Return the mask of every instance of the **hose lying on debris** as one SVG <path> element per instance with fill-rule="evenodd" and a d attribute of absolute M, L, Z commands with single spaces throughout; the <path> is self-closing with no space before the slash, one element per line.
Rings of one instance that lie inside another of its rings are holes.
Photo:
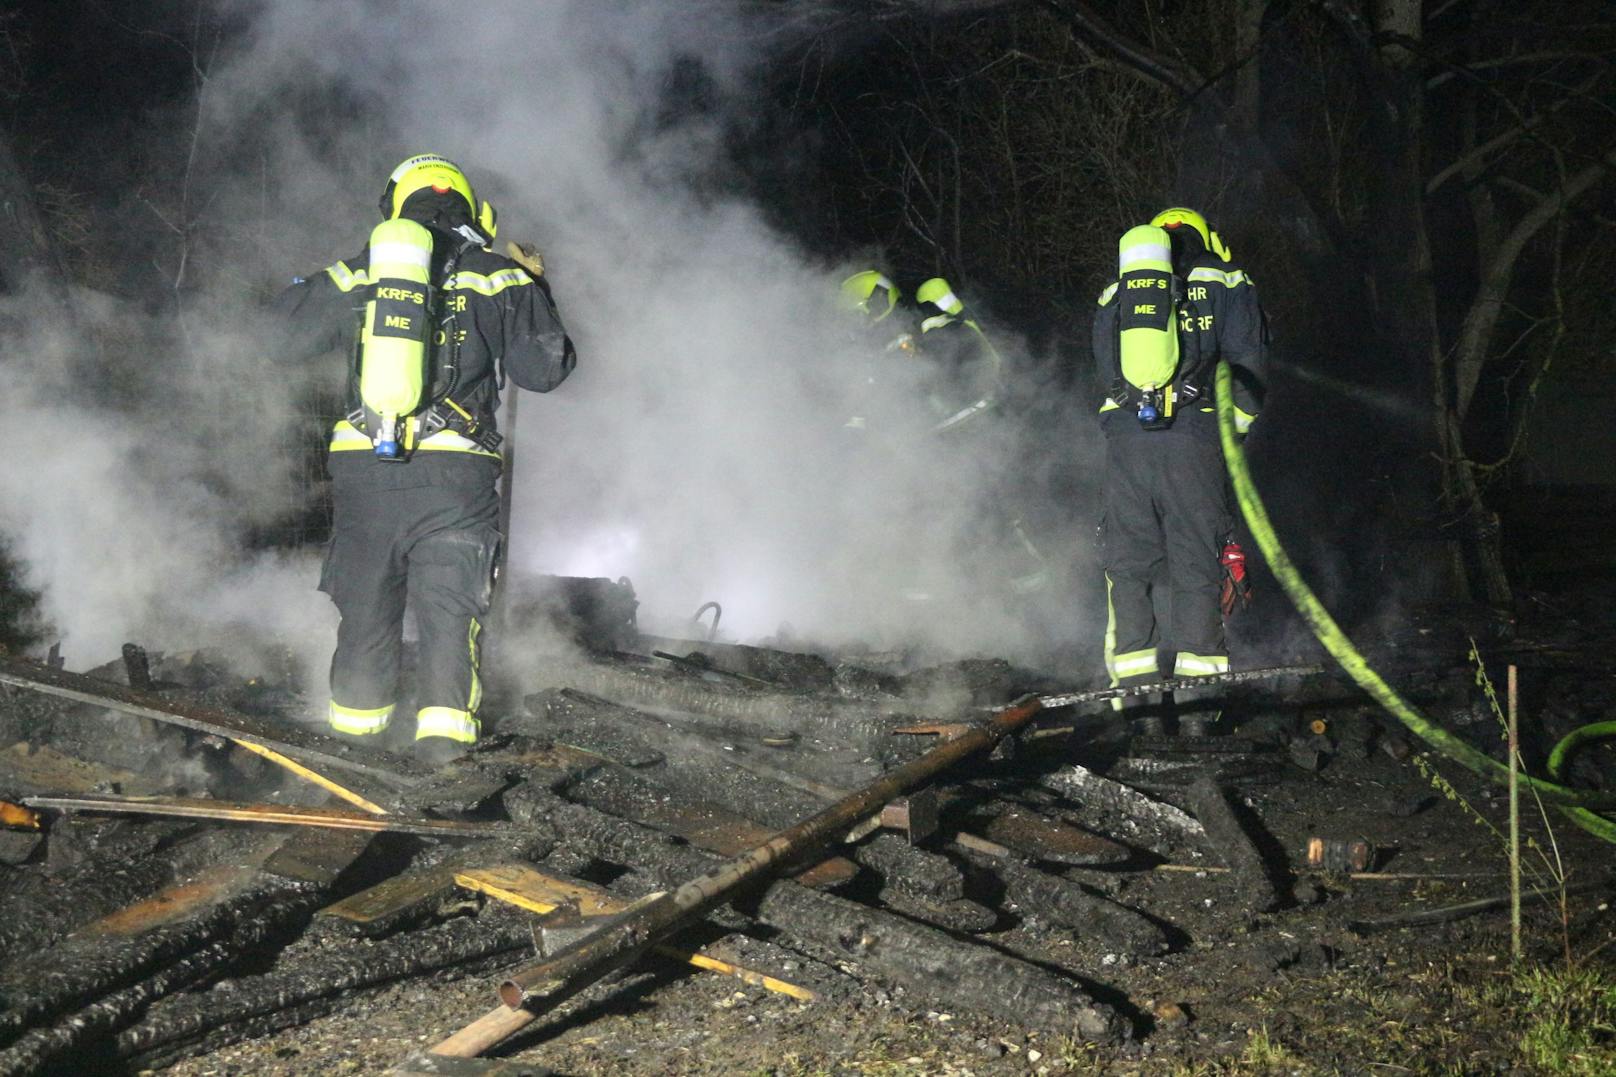
<path fill-rule="evenodd" d="M 1480 775 L 1500 781 L 1509 780 L 1506 766 L 1427 719 L 1396 692 L 1366 661 L 1303 579 L 1280 542 L 1254 484 L 1235 430 L 1231 368 L 1221 360 L 1216 371 L 1216 401 L 1219 430 L 1227 468 L 1241 511 L 1275 577 L 1321 643 L 1353 681 L 1413 733 L 1435 749 Z M 1616 822 L 1583 806 L 1594 801 L 1590 795 L 1556 783 L 1522 774 L 1519 779 L 1582 828 L 1607 841 L 1616 842 Z M 1555 746 L 1548 768 L 1556 778 L 1567 754 L 1579 743 L 1594 738 L 1616 735 L 1616 723 L 1598 723 L 1575 731 Z"/>

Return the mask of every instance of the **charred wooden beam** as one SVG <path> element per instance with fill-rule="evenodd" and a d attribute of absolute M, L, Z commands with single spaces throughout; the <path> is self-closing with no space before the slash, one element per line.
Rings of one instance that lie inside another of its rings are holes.
<path fill-rule="evenodd" d="M 964 898 L 964 876 L 958 867 L 942 855 L 915 847 L 893 834 L 882 832 L 863 842 L 854 849 L 854 856 L 858 861 L 881 875 L 889 887 L 895 887 L 927 902 L 949 902 Z"/>
<path fill-rule="evenodd" d="M 1128 1036 L 1128 1025 L 1108 1006 L 1095 1002 L 1067 979 L 989 948 L 883 911 L 787 881 L 776 881 L 741 901 L 740 910 L 788 937 L 803 939 L 941 1007 L 976 1012 L 1089 1040 L 1112 1040 Z M 593 857 L 645 871 L 665 886 L 712 867 L 714 859 L 661 833 L 543 792 L 534 790 L 526 802 L 529 809 L 546 813 L 568 844 Z"/>
<path fill-rule="evenodd" d="M 999 914 L 993 909 L 974 900 L 962 897 L 945 901 L 934 901 L 917 896 L 914 892 L 888 882 L 876 895 L 880 904 L 909 918 L 962 934 L 977 934 L 991 930 L 999 921 Z"/>
<path fill-rule="evenodd" d="M 1184 842 L 1198 845 L 1204 841 L 1205 831 L 1202 824 L 1181 809 L 1150 797 L 1121 783 L 1105 778 L 1078 764 L 1068 763 L 1060 769 L 1037 777 L 1039 784 L 1080 805 L 1085 819 L 1103 820 L 1112 833 L 1120 832 L 1143 847 L 1165 855 Z"/>
<path fill-rule="evenodd" d="M 599 806 L 609 804 L 608 811 L 678 836 L 707 851 L 724 855 L 736 855 L 768 839 L 773 831 L 723 806 L 684 796 L 670 794 L 666 786 L 656 784 L 604 758 L 572 749 L 562 749 L 558 758 L 580 762 L 586 759 L 594 761 L 592 769 L 567 787 L 569 796 Z M 850 881 L 856 872 L 856 865 L 837 855 L 821 860 L 794 876 L 805 885 L 819 887 L 838 886 Z"/>
<path fill-rule="evenodd" d="M 14 983 L 2 986 L 8 1005 L 0 1023 L 7 1038 L 22 1032 L 5 1056 L 0 1072 L 25 1072 L 133 1021 L 155 1000 L 262 948 L 303 924 L 335 871 L 305 883 L 259 873 L 251 864 L 265 853 L 234 847 L 240 867 L 215 867 L 88 925 L 9 975 Z M 358 857 L 370 836 L 326 831 L 344 838 L 347 863 Z M 145 857 L 171 870 L 187 871 L 191 854 L 175 858 Z M 281 850 L 306 844 L 310 833 L 304 830 L 279 843 Z M 334 864 L 334 852 L 324 858 Z"/>
<path fill-rule="evenodd" d="M 1121 863 L 1133 855 L 1125 846 L 1085 830 L 1035 811 L 1024 805 L 1000 803 L 976 807 L 969 812 L 963 821 L 971 834 L 1010 848 L 1019 854 L 1039 861 L 1076 866 L 1092 866 Z M 968 836 L 962 833 L 955 840 Z"/>
<path fill-rule="evenodd" d="M 596 663 L 569 663 L 550 672 L 554 682 L 621 704 L 678 711 L 743 722 L 760 731 L 822 735 L 836 744 L 881 739 L 895 726 L 916 720 L 913 710 L 804 695 L 798 693 L 754 690 L 738 686 L 718 685 L 653 669 Z"/>
<path fill-rule="evenodd" d="M 1004 882 L 1006 897 L 1027 913 L 1076 931 L 1109 950 L 1136 956 L 1152 956 L 1164 952 L 1168 945 L 1166 934 L 1149 918 L 1099 895 L 1090 893 L 1077 884 L 1041 871 L 1016 858 L 991 861 L 991 870 Z M 973 857 L 979 863 L 987 863 L 977 854 Z"/>
<path fill-rule="evenodd" d="M 0 1054 L 0 1073 L 27 1073 L 135 1019 L 152 1001 L 196 982 L 306 918 L 319 899 L 313 889 L 282 882 L 262 885 L 186 920 L 123 939 L 95 938 L 85 945 L 59 947 L 43 957 L 29 996 L 15 1000 L 4 1016 L 7 1030 L 23 1034 Z M 53 1018 L 78 1005 L 76 1012 L 47 1024 Z"/>
<path fill-rule="evenodd" d="M 136 828 L 123 821 L 83 821 L 51 827 L 49 858 L 60 863 L 47 872 L 19 872 L 7 897 L 29 914 L 0 919 L 0 963 L 8 967 L 25 956 L 29 958 L 73 930 L 159 890 L 187 872 L 200 869 L 214 861 L 219 841 L 212 835 L 187 840 L 176 826 L 167 822 Z M 100 836 L 108 831 L 106 844 L 114 847 L 102 852 Z M 72 894 L 72 901 L 61 901 L 62 894 Z M 164 855 L 148 855 L 162 847 Z"/>
<path fill-rule="evenodd" d="M 1279 897 L 1266 865 L 1257 847 L 1237 817 L 1222 789 L 1210 775 L 1204 775 L 1188 787 L 1187 794 L 1191 808 L 1205 830 L 1208 844 L 1230 870 L 1243 900 L 1254 911 L 1272 911 L 1279 903 Z"/>
<path fill-rule="evenodd" d="M 379 942 L 340 947 L 288 971 L 233 981 L 231 989 L 173 997 L 118 1035 L 115 1046 L 120 1057 L 141 1059 L 177 1044 L 207 1038 L 214 1044 L 230 1039 L 229 1030 L 266 1015 L 293 1008 L 313 1000 L 333 998 L 352 991 L 530 948 L 532 943 L 528 917 L 486 910 L 482 916 L 459 918 Z"/>
<path fill-rule="evenodd" d="M 370 832 L 321 829 L 307 829 L 294 832 L 263 863 L 265 873 L 329 888 L 368 848 L 377 835 Z"/>

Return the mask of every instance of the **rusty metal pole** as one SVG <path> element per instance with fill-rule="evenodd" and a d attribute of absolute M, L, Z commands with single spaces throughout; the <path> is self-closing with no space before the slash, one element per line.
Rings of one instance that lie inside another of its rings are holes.
<path fill-rule="evenodd" d="M 500 998 L 508 1007 L 541 1014 L 628 962 L 661 938 L 723 902 L 741 886 L 819 850 L 892 800 L 966 757 L 988 749 L 1029 721 L 1043 709 L 1037 697 L 1026 697 L 907 764 L 897 768 L 812 817 L 776 835 L 764 843 L 643 906 L 619 916 L 555 956 L 511 975 L 499 988 Z"/>

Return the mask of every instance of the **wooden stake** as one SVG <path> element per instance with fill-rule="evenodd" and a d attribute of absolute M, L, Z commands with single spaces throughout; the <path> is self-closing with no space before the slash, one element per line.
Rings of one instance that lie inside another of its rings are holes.
<path fill-rule="evenodd" d="M 1518 695 L 1518 667 L 1511 663 L 1507 670 L 1507 711 L 1508 763 L 1509 849 L 1511 911 L 1511 942 L 1513 959 L 1519 961 L 1523 954 L 1521 927 L 1521 883 L 1520 860 Z"/>

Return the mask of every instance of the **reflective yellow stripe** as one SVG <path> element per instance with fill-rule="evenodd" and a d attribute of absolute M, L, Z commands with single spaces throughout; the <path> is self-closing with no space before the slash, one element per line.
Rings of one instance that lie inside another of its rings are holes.
<path fill-rule="evenodd" d="M 371 440 L 346 420 L 340 420 L 333 426 L 329 447 L 333 451 L 337 451 L 353 449 L 369 449 L 373 447 Z"/>
<path fill-rule="evenodd" d="M 1255 420 L 1256 416 L 1246 412 L 1237 406 L 1234 408 L 1235 420 L 1235 428 L 1237 433 L 1244 434 L 1248 432 L 1252 424 Z"/>
<path fill-rule="evenodd" d="M 1231 288 L 1241 284 L 1252 284 L 1251 280 L 1243 270 L 1224 271 L 1208 267 L 1199 267 L 1191 270 L 1187 278 L 1188 282 L 1207 281 L 1219 283 Z"/>
<path fill-rule="evenodd" d="M 361 270 L 356 273 L 348 268 L 345 263 L 339 262 L 327 268 L 326 272 L 339 290 L 345 293 L 351 291 L 357 287 L 369 285 L 372 281 L 367 270 Z"/>
<path fill-rule="evenodd" d="M 458 272 L 449 278 L 446 286 L 448 290 L 462 290 L 476 292 L 483 295 L 492 296 L 508 288 L 533 283 L 533 279 L 524 269 L 512 268 L 499 270 L 489 276 L 465 271 Z"/>
<path fill-rule="evenodd" d="M 1119 270 L 1125 273 L 1135 266 L 1143 263 L 1143 268 L 1150 269 L 1171 269 L 1171 253 L 1170 246 L 1154 241 L 1148 240 L 1134 243 L 1119 250 Z"/>
<path fill-rule="evenodd" d="M 943 327 L 949 325 L 955 320 L 952 315 L 940 314 L 925 318 L 921 324 L 921 329 L 922 333 L 928 332 L 934 329 Z"/>
<path fill-rule="evenodd" d="M 416 740 L 437 736 L 447 737 L 461 743 L 472 744 L 478 740 L 479 722 L 469 711 L 443 707 L 428 707 L 418 710 Z"/>
<path fill-rule="evenodd" d="M 1155 674 L 1159 672 L 1156 652 L 1153 648 L 1114 656 L 1112 662 L 1115 677 L 1119 680 L 1142 675 Z"/>
<path fill-rule="evenodd" d="M 467 710 L 474 713 L 479 709 L 483 693 L 479 675 L 480 658 L 479 641 L 481 626 L 477 618 L 471 618 L 468 630 L 468 645 L 471 667 L 471 682 L 468 698 Z"/>
<path fill-rule="evenodd" d="M 1210 676 L 1229 672 L 1229 658 L 1225 655 L 1197 655 L 1186 652 L 1179 652 L 1176 657 L 1174 675 L 1180 677 Z"/>
<path fill-rule="evenodd" d="M 1114 296 L 1118 288 L 1118 282 L 1111 282 L 1100 294 L 1097 299 L 1097 305 L 1103 306 L 1110 302 Z"/>
<path fill-rule="evenodd" d="M 492 296 L 508 288 L 532 284 L 534 280 L 527 271 L 514 267 L 486 275 L 462 270 L 450 277 L 446 286 L 448 290 L 472 291 L 483 295 Z M 373 282 L 368 269 L 354 271 L 340 262 L 328 267 L 325 271 L 339 290 L 345 293 Z"/>
<path fill-rule="evenodd" d="M 1100 414 L 1109 411 L 1119 409 L 1121 405 L 1108 396 L 1099 409 Z"/>
<path fill-rule="evenodd" d="M 1114 667 L 1116 626 L 1115 612 L 1112 600 L 1112 581 L 1108 573 L 1105 573 L 1107 601 L 1107 622 L 1104 638 L 1104 661 L 1109 677 L 1109 686 L 1116 687 L 1119 683 Z M 1120 712 L 1124 707 L 1124 701 L 1118 697 L 1110 701 L 1111 708 Z"/>
<path fill-rule="evenodd" d="M 367 735 L 378 734 L 387 728 L 395 705 L 390 704 L 380 708 L 364 709 L 346 707 L 333 700 L 329 703 L 328 723 L 336 732 L 353 735 Z"/>

